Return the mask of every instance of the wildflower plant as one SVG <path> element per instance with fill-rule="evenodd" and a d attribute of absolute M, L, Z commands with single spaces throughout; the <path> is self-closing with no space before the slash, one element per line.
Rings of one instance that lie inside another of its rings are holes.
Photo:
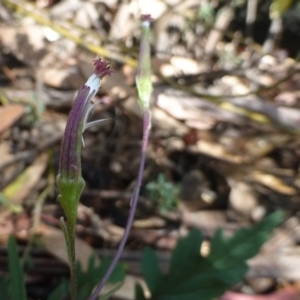
<path fill-rule="evenodd" d="M 75 249 L 75 229 L 78 203 L 85 184 L 81 170 L 81 150 L 84 143 L 82 135 L 85 129 L 101 121 L 87 123 L 89 116 L 95 105 L 91 101 L 100 88 L 103 77 L 111 75 L 113 71 L 110 69 L 110 65 L 102 59 L 96 59 L 94 62 L 94 72 L 87 81 L 81 88 L 78 93 L 68 118 L 61 148 L 59 171 L 57 178 L 57 185 L 60 193 L 58 198 L 67 218 L 67 223 L 62 217 L 60 221 L 62 229 L 65 237 L 70 267 L 71 287 L 71 300 L 77 299 L 77 285 L 76 272 Z M 150 60 L 150 25 L 151 19 L 149 14 L 142 16 L 142 34 L 141 43 L 136 81 L 139 103 L 142 109 L 143 117 L 143 136 L 141 154 L 141 159 L 138 173 L 136 186 L 133 192 L 131 202 L 131 206 L 125 230 L 117 251 L 107 271 L 91 296 L 89 300 L 96 300 L 101 290 L 109 278 L 115 267 L 121 255 L 128 237 L 133 221 L 141 185 L 151 124 L 150 101 L 152 90 Z"/>
<path fill-rule="evenodd" d="M 159 208 L 159 212 L 163 215 L 168 211 L 175 210 L 178 206 L 178 205 L 179 186 L 176 185 L 168 181 L 162 173 L 161 172 L 158 176 L 156 181 L 149 182 L 146 186 L 147 191 L 148 189 L 150 199 L 152 200 L 155 205 Z"/>
<path fill-rule="evenodd" d="M 81 172 L 81 151 L 83 143 L 82 134 L 85 129 L 100 121 L 88 123 L 88 118 L 95 105 L 91 102 L 101 85 L 101 81 L 104 76 L 111 75 L 112 71 L 109 64 L 101 59 L 94 60 L 94 72 L 83 87 L 79 91 L 72 108 L 68 119 L 62 144 L 59 171 L 57 178 L 57 183 L 60 194 L 59 199 L 67 218 L 67 223 L 61 217 L 61 225 L 65 236 L 71 272 L 71 300 L 86 300 L 98 279 L 105 273 L 89 300 L 96 300 L 103 286 L 109 278 L 114 282 L 120 282 L 99 300 L 108 299 L 121 285 L 123 274 L 120 270 L 111 276 L 112 272 L 117 270 L 116 265 L 124 248 L 132 225 L 141 185 L 151 124 L 150 102 L 152 90 L 150 62 L 150 15 L 142 16 L 142 26 L 143 30 L 138 68 L 136 80 L 139 99 L 143 117 L 143 137 L 141 151 L 141 157 L 136 186 L 132 194 L 130 211 L 125 231 L 117 251 L 107 270 L 104 263 L 99 267 L 94 265 L 94 258 L 90 259 L 87 272 L 83 272 L 80 266 L 77 267 L 78 284 L 80 288 L 77 294 L 77 285 L 75 259 L 75 228 L 78 202 L 85 184 Z M 166 300 L 210 300 L 220 296 L 234 284 L 240 281 L 248 269 L 246 261 L 258 253 L 260 247 L 269 237 L 274 228 L 283 221 L 283 213 L 279 211 L 272 214 L 252 227 L 240 229 L 231 238 L 226 238 L 221 229 L 216 232 L 210 243 L 210 252 L 206 255 L 202 255 L 199 250 L 203 241 L 201 233 L 196 229 L 191 230 L 187 237 L 181 238 L 172 253 L 169 270 L 167 273 L 160 271 L 159 261 L 154 251 L 148 248 L 144 250 L 141 262 L 141 270 L 148 288 L 150 295 L 145 296 L 141 285 L 137 284 L 135 290 L 135 300 L 157 299 Z M 1 299 L 12 299 L 25 300 L 27 295 L 22 263 L 18 256 L 16 240 L 12 237 L 8 241 L 9 273 L 0 279 Z M 158 196 L 164 197 L 175 188 L 166 182 L 165 178 L 160 176 L 157 183 L 147 186 L 154 191 L 159 192 Z M 51 293 L 47 300 L 66 299 L 68 282 L 64 282 Z"/>
<path fill-rule="evenodd" d="M 106 76 L 111 75 L 112 71 L 108 63 L 101 59 L 96 59 L 94 62 L 94 72 L 87 81 L 80 89 L 75 100 L 67 122 L 61 148 L 59 168 L 59 173 L 56 180 L 59 191 L 58 199 L 64 211 L 67 218 L 67 223 L 61 218 L 61 225 L 65 238 L 67 247 L 71 278 L 71 298 L 75 300 L 77 293 L 76 266 L 75 255 L 75 228 L 77 216 L 77 208 L 81 194 L 85 185 L 81 170 L 81 160 L 82 138 L 82 132 L 91 125 L 87 121 L 90 113 L 94 106 L 91 101 L 100 88 L 102 79 Z"/>
<path fill-rule="evenodd" d="M 142 33 L 136 79 L 136 83 L 138 95 L 138 101 L 142 109 L 143 123 L 143 134 L 141 150 L 141 158 L 138 172 L 136 185 L 131 198 L 129 215 L 122 239 L 115 255 L 106 273 L 96 288 L 93 294 L 88 300 L 97 300 L 100 292 L 109 278 L 119 259 L 125 246 L 133 222 L 139 195 L 145 163 L 148 142 L 151 125 L 151 121 L 150 102 L 153 88 L 151 78 L 150 48 L 150 31 L 151 15 L 142 15 Z"/>

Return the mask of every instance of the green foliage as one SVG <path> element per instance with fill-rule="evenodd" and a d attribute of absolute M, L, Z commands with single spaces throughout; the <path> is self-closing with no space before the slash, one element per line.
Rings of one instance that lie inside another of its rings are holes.
<path fill-rule="evenodd" d="M 199 6 L 198 12 L 198 16 L 197 16 L 199 20 L 203 20 L 206 25 L 212 25 L 214 20 L 214 11 L 212 3 L 203 1 Z"/>
<path fill-rule="evenodd" d="M 91 256 L 89 263 L 87 272 L 83 272 L 83 271 L 78 263 L 77 268 L 78 292 L 78 300 L 86 300 L 91 293 L 93 289 L 96 285 L 101 279 L 104 275 L 110 264 L 110 259 L 106 258 L 103 258 L 100 266 L 95 266 L 95 258 Z M 125 274 L 125 268 L 123 264 L 118 264 L 111 275 L 109 279 L 109 283 L 116 283 L 124 280 Z"/>
<path fill-rule="evenodd" d="M 26 300 L 25 277 L 22 268 L 21 260 L 18 258 L 17 245 L 14 237 L 10 237 L 8 244 L 9 268 L 9 274 L 0 278 L 0 299 L 11 300 Z M 91 257 L 89 260 L 88 269 L 84 272 L 78 262 L 77 267 L 78 293 L 77 300 L 86 300 L 90 295 L 93 289 L 99 281 L 104 275 L 110 263 L 110 259 L 104 257 L 100 266 L 96 266 L 95 257 Z M 121 286 L 125 276 L 125 266 L 122 264 L 118 264 L 109 278 L 109 283 L 118 283 L 106 295 L 102 296 L 101 300 L 107 299 Z M 61 282 L 52 292 L 48 297 L 47 300 L 67 299 L 70 294 L 70 284 L 69 280 L 63 278 Z"/>
<path fill-rule="evenodd" d="M 77 264 L 77 279 L 78 287 L 77 300 L 86 300 L 91 295 L 92 291 L 96 285 L 101 279 L 104 275 L 110 263 L 110 259 L 104 257 L 100 266 L 96 266 L 95 257 L 90 257 L 87 271 L 84 272 L 79 264 Z M 112 290 L 102 297 L 105 299 L 114 293 L 121 286 L 125 276 L 125 268 L 123 264 L 118 264 L 111 275 L 109 279 L 109 283 L 118 283 Z M 70 285 L 68 280 L 63 280 L 59 286 L 55 288 L 55 289 L 47 299 L 50 300 L 65 299 L 70 293 L 69 289 Z"/>
<path fill-rule="evenodd" d="M 64 278 L 61 282 L 52 292 L 48 297 L 47 300 L 53 300 L 62 299 L 66 299 L 66 298 L 70 293 L 70 285 L 69 280 L 68 280 Z"/>
<path fill-rule="evenodd" d="M 41 95 L 33 94 L 32 94 L 29 100 L 30 101 L 26 101 L 25 111 L 25 115 L 23 119 L 26 126 L 32 126 L 34 125 L 40 121 L 43 113 L 44 113 L 46 107 L 45 106 L 39 99 L 39 96 Z"/>
<path fill-rule="evenodd" d="M 222 230 L 218 230 L 212 240 L 211 245 L 211 253 L 206 257 L 202 257 L 199 252 L 202 241 L 202 234 L 196 229 L 192 230 L 188 236 L 180 240 L 172 255 L 169 272 L 165 275 L 160 270 L 157 257 L 154 251 L 148 248 L 144 252 L 141 264 L 141 269 L 148 286 L 151 293 L 151 299 L 160 300 L 209 300 L 221 295 L 230 287 L 242 279 L 248 268 L 245 261 L 255 255 L 259 250 L 262 245 L 268 238 L 274 228 L 281 222 L 283 217 L 281 212 L 275 212 L 251 228 L 240 229 L 233 237 L 228 239 L 223 236 Z M 136 300 L 146 300 L 141 287 L 138 284 L 136 290 Z"/>
<path fill-rule="evenodd" d="M 150 197 L 155 203 L 157 206 L 158 204 L 159 209 L 162 214 L 166 212 L 167 211 L 177 208 L 178 202 L 179 187 L 167 181 L 164 175 L 160 173 L 158 177 L 156 182 L 150 182 L 146 185 L 146 189 L 149 191 Z"/>
<path fill-rule="evenodd" d="M 113 295 L 118 289 L 120 289 L 123 284 L 123 282 L 120 282 L 118 283 L 108 292 L 99 298 L 99 300 L 104 300 L 109 299 L 109 297 Z"/>
<path fill-rule="evenodd" d="M 273 229 L 281 222 L 283 217 L 281 212 L 275 212 L 259 223 L 250 228 L 240 229 L 232 238 L 225 238 L 221 229 L 217 231 L 211 242 L 211 250 L 208 256 L 204 257 L 200 255 L 200 248 L 202 241 L 202 236 L 199 230 L 193 229 L 188 236 L 180 240 L 171 257 L 169 273 L 165 274 L 161 272 L 157 257 L 154 251 L 148 248 L 144 251 L 140 268 L 151 293 L 151 299 L 160 300 L 209 300 L 221 295 L 229 288 L 242 279 L 248 269 L 246 260 L 254 256 L 262 245 L 268 238 Z M 17 246 L 14 238 L 10 237 L 8 244 L 9 266 L 9 276 L 4 276 L 0 280 L 1 299 L 26 300 L 25 280 L 17 250 Z M 78 294 L 77 300 L 85 300 L 90 296 L 93 289 L 106 272 L 110 259 L 104 258 L 100 267 L 95 264 L 95 257 L 90 257 L 88 269 L 84 272 L 79 264 L 77 264 Z M 123 265 L 118 265 L 114 270 L 109 280 L 112 283 L 118 283 L 106 295 L 102 296 L 100 300 L 108 299 L 122 284 L 125 274 L 125 269 Z M 65 299 L 69 297 L 70 282 L 66 279 L 49 295 L 48 300 Z M 136 300 L 146 300 L 141 286 L 136 285 Z"/>
<path fill-rule="evenodd" d="M 15 300 L 26 300 L 25 279 L 24 274 L 22 268 L 21 262 L 18 255 L 17 246 L 14 236 L 10 236 L 8 243 L 9 268 L 9 283 L 8 287 L 10 296 L 10 299 Z"/>
<path fill-rule="evenodd" d="M 10 236 L 7 247 L 8 247 L 8 254 L 9 264 L 8 268 L 9 270 L 8 274 L 0 278 L 0 299 L 11 300 L 26 300 L 25 277 L 23 270 L 21 261 L 18 255 L 17 245 L 14 237 Z"/>
<path fill-rule="evenodd" d="M 10 299 L 9 292 L 9 278 L 8 276 L 4 276 L 0 278 L 0 294 L 3 299 Z"/>

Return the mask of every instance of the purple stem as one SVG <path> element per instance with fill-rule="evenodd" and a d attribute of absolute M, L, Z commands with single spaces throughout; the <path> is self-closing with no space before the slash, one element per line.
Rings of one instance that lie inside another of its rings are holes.
<path fill-rule="evenodd" d="M 124 233 L 116 253 L 109 267 L 104 276 L 92 295 L 88 300 L 97 300 L 98 296 L 105 284 L 108 280 L 116 265 L 119 260 L 121 255 L 123 251 L 131 229 L 134 218 L 140 190 L 142 184 L 142 180 L 145 162 L 148 142 L 151 125 L 151 112 L 147 109 L 143 109 L 143 135 L 141 151 L 141 157 L 137 179 L 137 183 L 131 198 L 130 206 L 130 210 L 127 222 Z"/>

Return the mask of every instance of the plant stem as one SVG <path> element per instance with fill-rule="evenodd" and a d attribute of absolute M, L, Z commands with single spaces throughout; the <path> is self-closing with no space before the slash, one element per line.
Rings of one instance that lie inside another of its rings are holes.
<path fill-rule="evenodd" d="M 71 298 L 72 300 L 76 300 L 77 298 L 77 284 L 76 267 L 75 248 L 75 225 L 74 223 L 73 230 L 68 225 L 67 229 L 68 228 L 70 240 L 70 255 L 69 259 L 70 269 L 71 289 Z"/>
<path fill-rule="evenodd" d="M 75 223 L 71 221 L 69 222 L 68 220 L 67 226 L 65 223 L 62 217 L 60 221 L 65 238 L 67 249 L 69 263 L 70 271 L 71 292 L 71 298 L 72 300 L 76 300 L 77 298 L 77 286 L 76 267 L 75 246 Z"/>
<path fill-rule="evenodd" d="M 141 150 L 141 158 L 137 178 L 137 182 L 131 198 L 130 205 L 130 210 L 127 222 L 124 233 L 116 253 L 109 267 L 101 281 L 96 288 L 89 300 L 97 300 L 98 296 L 105 284 L 108 280 L 116 265 L 119 260 L 121 255 L 123 251 L 131 229 L 134 218 L 135 213 L 141 186 L 142 184 L 143 173 L 145 164 L 146 154 L 149 137 L 150 130 L 151 126 L 151 113 L 149 109 L 143 109 L 143 136 Z"/>

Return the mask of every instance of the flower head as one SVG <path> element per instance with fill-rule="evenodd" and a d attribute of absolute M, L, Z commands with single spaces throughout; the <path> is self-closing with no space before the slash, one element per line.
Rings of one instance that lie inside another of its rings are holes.
<path fill-rule="evenodd" d="M 94 66 L 94 72 L 98 77 L 102 79 L 105 76 L 109 76 L 114 72 L 111 68 L 110 64 L 100 58 L 93 60 Z"/>
<path fill-rule="evenodd" d="M 81 156 L 82 134 L 84 130 L 94 124 L 99 122 L 99 121 L 88 123 L 88 118 L 95 105 L 91 103 L 91 101 L 100 88 L 102 79 L 106 76 L 110 76 L 113 72 L 110 68 L 110 64 L 100 58 L 93 61 L 94 65 L 94 72 L 80 89 L 76 97 L 68 119 L 62 143 L 61 149 L 59 173 L 66 178 L 77 178 L 81 177 Z"/>
<path fill-rule="evenodd" d="M 77 294 L 76 270 L 75 251 L 75 227 L 77 215 L 77 211 L 79 200 L 85 185 L 84 179 L 82 178 L 81 165 L 82 134 L 84 130 L 89 124 L 87 122 L 89 115 L 94 106 L 91 102 L 93 98 L 100 88 L 103 77 L 107 75 L 111 75 L 112 71 L 108 63 L 101 59 L 94 60 L 94 72 L 80 89 L 77 95 L 68 118 L 65 131 L 62 142 L 61 149 L 59 169 L 59 173 L 56 179 L 59 192 L 58 199 L 64 211 L 68 221 L 67 226 L 61 217 L 61 224 L 65 237 L 68 253 L 72 286 L 71 291 L 71 299 L 77 299 Z"/>
<path fill-rule="evenodd" d="M 152 19 L 150 14 L 145 14 L 141 16 L 142 26 L 146 26 L 145 25 L 149 27 L 152 20 L 153 22 L 153 19 Z M 143 24 L 144 23 L 146 24 Z"/>

